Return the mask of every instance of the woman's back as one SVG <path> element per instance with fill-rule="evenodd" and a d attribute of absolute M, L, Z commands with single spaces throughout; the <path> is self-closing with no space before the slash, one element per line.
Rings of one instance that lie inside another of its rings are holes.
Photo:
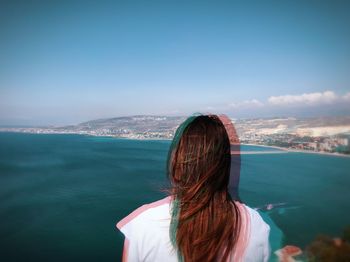
<path fill-rule="evenodd" d="M 168 153 L 166 173 L 170 183 L 169 191 L 169 197 L 163 199 L 141 207 L 119 222 L 117 226 L 126 236 L 124 257 L 130 259 L 127 261 L 179 261 L 191 262 L 242 261 L 266 261 L 269 256 L 269 227 L 262 219 L 258 213 L 237 201 L 232 201 L 238 199 L 238 187 L 240 163 L 240 154 L 231 154 L 231 145 L 236 144 L 236 153 L 239 148 L 239 141 L 233 126 L 229 126 L 230 122 L 215 115 L 198 115 L 189 117 L 185 122 L 178 127 Z M 232 198 L 229 188 L 236 189 Z"/>
<path fill-rule="evenodd" d="M 125 240 L 123 254 L 124 261 L 165 261 L 174 262 L 178 261 L 178 257 L 171 243 L 169 235 L 169 230 L 171 218 L 171 212 L 172 198 L 169 196 L 159 200 L 142 206 L 135 210 L 127 216 L 117 223 L 117 227 L 125 236 Z M 242 221 L 242 225 L 245 230 L 244 234 L 240 234 L 235 247 L 235 252 L 231 254 L 229 261 L 268 261 L 270 255 L 269 236 L 270 226 L 264 222 L 259 213 L 255 210 L 239 202 L 235 202 L 239 208 L 243 217 Z"/>

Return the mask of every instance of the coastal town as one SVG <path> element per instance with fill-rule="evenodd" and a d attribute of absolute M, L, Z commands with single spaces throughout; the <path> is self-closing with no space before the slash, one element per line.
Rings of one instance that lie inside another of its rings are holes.
<path fill-rule="evenodd" d="M 278 147 L 285 149 L 296 151 L 300 150 L 310 152 L 345 154 L 350 154 L 350 119 L 347 117 L 340 117 L 338 118 L 309 118 L 305 119 L 289 118 L 256 119 L 252 120 L 238 120 L 235 125 L 237 129 L 241 144 L 253 144 Z"/>
<path fill-rule="evenodd" d="M 278 147 L 283 149 L 292 150 L 299 150 L 307 152 L 332 153 L 346 155 L 350 155 L 350 116 L 343 116 L 341 117 L 294 118 L 294 117 L 281 118 L 243 119 L 231 119 L 242 144 L 249 144 Z M 186 118 L 185 116 L 166 116 L 138 115 L 136 116 L 120 117 L 94 120 L 81 123 L 76 125 L 62 126 L 20 127 L 0 127 L 0 131 L 5 132 L 16 132 L 42 134 L 74 134 L 134 139 L 165 139 L 170 140 L 173 138 L 177 128 Z"/>

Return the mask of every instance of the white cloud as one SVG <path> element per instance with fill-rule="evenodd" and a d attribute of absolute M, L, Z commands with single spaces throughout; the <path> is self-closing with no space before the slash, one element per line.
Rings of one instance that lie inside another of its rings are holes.
<path fill-rule="evenodd" d="M 272 96 L 268 99 L 268 103 L 271 105 L 281 106 L 290 105 L 314 105 L 331 104 L 337 101 L 338 100 L 338 96 L 332 91 L 326 91 L 324 92 L 306 93 L 299 95 L 290 95 L 276 96 Z"/>
<path fill-rule="evenodd" d="M 340 94 L 330 90 L 325 91 L 292 95 L 288 94 L 279 96 L 270 96 L 267 100 L 261 101 L 254 99 L 234 102 L 216 106 L 214 107 L 218 111 L 233 114 L 240 117 L 253 117 L 260 116 L 283 115 L 299 115 L 306 116 L 328 114 L 328 112 L 350 112 L 350 91 L 344 94 Z"/>
<path fill-rule="evenodd" d="M 350 102 L 350 92 L 349 92 L 344 95 L 342 97 L 343 100 Z"/>
<path fill-rule="evenodd" d="M 236 108 L 245 107 L 243 108 L 252 107 L 260 107 L 264 105 L 263 103 L 256 99 L 252 99 L 250 100 L 246 100 L 241 102 L 235 103 L 230 103 L 228 106 L 232 108 Z"/>

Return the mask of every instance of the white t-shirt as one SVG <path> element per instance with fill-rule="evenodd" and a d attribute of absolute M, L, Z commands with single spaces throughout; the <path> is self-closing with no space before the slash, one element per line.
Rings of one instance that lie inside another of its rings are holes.
<path fill-rule="evenodd" d="M 142 206 L 138 208 L 117 223 L 117 228 L 124 234 L 125 238 L 123 253 L 123 261 L 133 262 L 144 261 L 154 262 L 161 261 L 174 262 L 178 261 L 176 252 L 173 248 L 170 240 L 169 231 L 171 216 L 170 204 L 172 200 L 170 195 L 160 200 Z M 269 242 L 269 237 L 270 229 L 269 225 L 265 222 L 257 211 L 239 202 L 235 202 L 241 212 L 242 218 L 242 232 L 239 237 L 236 246 L 235 253 L 230 256 L 229 261 L 245 261 L 250 262 L 261 261 L 265 262 L 269 259 L 271 250 Z"/>

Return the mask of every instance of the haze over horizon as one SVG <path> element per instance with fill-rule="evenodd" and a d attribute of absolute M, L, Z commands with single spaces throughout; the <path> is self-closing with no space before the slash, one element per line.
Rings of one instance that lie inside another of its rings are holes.
<path fill-rule="evenodd" d="M 0 7 L 0 125 L 61 125 L 76 124 L 95 119 L 136 115 L 187 115 L 197 112 L 225 113 L 234 118 L 246 118 L 280 116 L 294 116 L 303 117 L 327 115 L 350 115 L 350 30 L 350 1 L 292 1 L 210 2 L 197 1 L 185 2 L 156 1 L 148 2 L 130 2 L 66 1 L 49 2 L 31 1 L 1 1 Z"/>

